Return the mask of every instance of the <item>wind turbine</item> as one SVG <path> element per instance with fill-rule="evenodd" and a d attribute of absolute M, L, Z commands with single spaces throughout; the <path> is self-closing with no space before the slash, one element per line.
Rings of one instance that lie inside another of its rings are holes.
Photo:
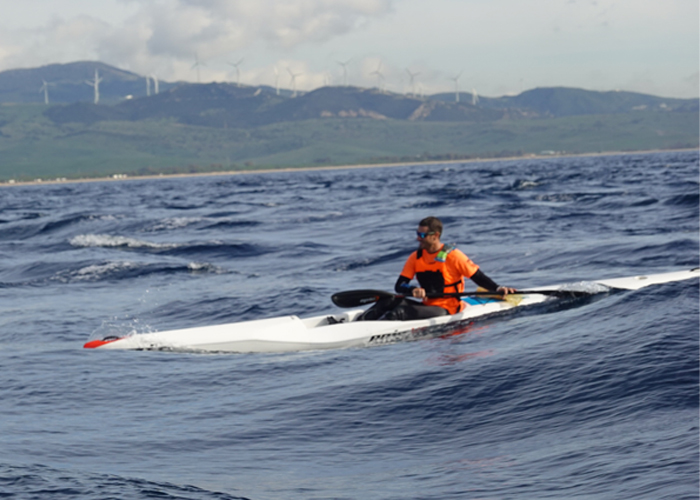
<path fill-rule="evenodd" d="M 454 77 L 450 79 L 455 82 L 455 102 L 459 103 L 459 80 L 463 72 L 463 71 Z"/>
<path fill-rule="evenodd" d="M 95 76 L 93 81 L 85 81 L 86 84 L 92 86 L 94 89 L 94 104 L 98 104 L 100 95 L 99 94 L 99 84 L 103 79 L 99 77 L 99 74 L 97 69 L 95 69 Z"/>
<path fill-rule="evenodd" d="M 49 103 L 49 98 L 48 87 L 55 84 L 51 83 L 50 83 L 44 80 L 41 81 L 43 81 L 43 85 L 42 86 L 39 90 L 40 94 L 42 92 L 44 93 L 44 97 L 45 103 L 47 106 Z"/>
<path fill-rule="evenodd" d="M 352 60 L 353 59 L 348 59 L 348 60 L 344 62 L 340 61 L 336 61 L 338 64 L 342 66 L 343 70 L 343 86 L 347 86 L 347 66 Z"/>
<path fill-rule="evenodd" d="M 241 58 L 238 62 L 234 63 L 230 63 L 228 64 L 234 67 L 235 67 L 237 76 L 236 84 L 239 88 L 240 86 L 240 76 L 239 65 L 243 62 L 244 58 Z"/>
<path fill-rule="evenodd" d="M 384 76 L 381 71 L 382 62 L 380 60 L 377 70 L 369 74 L 372 75 L 376 75 L 378 80 L 378 87 L 381 93 L 382 91 L 383 93 L 383 88 Z"/>
<path fill-rule="evenodd" d="M 150 82 L 151 84 L 150 77 L 148 76 L 146 76 L 146 88 L 147 96 L 149 96 L 151 95 L 150 88 L 151 90 Z"/>
<path fill-rule="evenodd" d="M 478 102 L 479 100 L 478 95 L 476 89 L 472 89 L 472 105 L 474 105 L 475 106 Z"/>
<path fill-rule="evenodd" d="M 415 96 L 415 87 L 414 80 L 416 76 L 420 75 L 419 71 L 416 73 L 412 73 L 407 67 L 406 72 L 407 72 L 409 76 L 411 89 L 411 93 Z"/>
<path fill-rule="evenodd" d="M 191 69 L 196 69 L 197 71 L 197 82 L 200 83 L 200 66 L 206 65 L 204 63 L 200 63 L 198 57 L 198 55 L 195 51 L 195 62 Z"/>
<path fill-rule="evenodd" d="M 279 72 L 277 67 L 275 65 L 274 69 L 275 77 L 275 81 L 276 95 L 279 95 L 280 93 L 279 80 Z"/>
<path fill-rule="evenodd" d="M 156 95 L 159 93 L 159 82 L 157 77 L 155 74 L 151 74 L 150 76 L 154 83 L 154 91 Z"/>
<path fill-rule="evenodd" d="M 287 68 L 289 73 L 291 77 L 291 83 L 293 88 L 293 92 L 292 97 L 293 98 L 297 97 L 296 82 L 296 77 L 301 75 L 301 73 L 296 74 L 291 71 L 291 69 Z"/>

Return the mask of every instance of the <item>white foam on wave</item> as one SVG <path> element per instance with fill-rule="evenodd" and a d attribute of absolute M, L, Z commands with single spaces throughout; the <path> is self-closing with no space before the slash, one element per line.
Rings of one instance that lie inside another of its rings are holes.
<path fill-rule="evenodd" d="M 343 212 L 339 211 L 332 211 L 325 214 L 320 214 L 310 215 L 303 217 L 292 220 L 297 223 L 306 223 L 323 221 L 331 219 L 335 219 L 343 216 Z"/>
<path fill-rule="evenodd" d="M 60 273 L 54 277 L 55 279 L 62 282 L 87 281 L 95 281 L 116 273 L 138 269 L 141 265 L 133 262 L 123 261 L 121 262 L 108 262 L 100 264 L 94 264 L 75 270 Z"/>
<path fill-rule="evenodd" d="M 202 273 L 225 274 L 229 272 L 224 269 L 209 263 L 190 262 L 187 267 L 189 272 L 196 273 Z"/>
<path fill-rule="evenodd" d="M 536 181 L 526 180 L 520 180 L 515 183 L 514 188 L 517 189 L 523 189 L 521 190 L 529 189 L 540 186 L 540 183 Z"/>
<path fill-rule="evenodd" d="M 183 228 L 202 221 L 206 219 L 199 217 L 174 217 L 162 220 L 150 229 L 152 231 L 161 231 L 177 229 Z"/>
<path fill-rule="evenodd" d="M 134 318 L 130 319 L 121 319 L 116 317 L 107 320 L 103 320 L 102 324 L 90 334 L 88 340 L 102 340 L 106 338 L 113 337 L 118 338 L 150 333 L 156 331 L 149 325 L 141 324 L 139 320 Z"/>
<path fill-rule="evenodd" d="M 107 214 L 105 215 L 90 215 L 86 218 L 91 221 L 95 220 L 100 221 L 114 221 L 124 217 L 123 216 L 119 217 L 111 214 Z"/>
<path fill-rule="evenodd" d="M 173 244 L 157 243 L 140 240 L 133 238 L 103 234 L 86 234 L 82 235 L 78 235 L 70 239 L 69 242 L 72 246 L 79 247 L 96 247 L 115 248 L 119 247 L 138 248 L 165 249 L 177 248 L 179 245 Z"/>

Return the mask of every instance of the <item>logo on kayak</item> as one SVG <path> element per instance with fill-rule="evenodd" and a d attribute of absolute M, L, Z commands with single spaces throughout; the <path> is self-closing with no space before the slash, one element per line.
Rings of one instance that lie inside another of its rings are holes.
<path fill-rule="evenodd" d="M 371 336 L 368 342 L 370 344 L 384 344 L 407 340 L 412 338 L 415 334 L 415 328 L 410 331 L 400 331 L 396 330 L 392 333 L 380 334 Z"/>

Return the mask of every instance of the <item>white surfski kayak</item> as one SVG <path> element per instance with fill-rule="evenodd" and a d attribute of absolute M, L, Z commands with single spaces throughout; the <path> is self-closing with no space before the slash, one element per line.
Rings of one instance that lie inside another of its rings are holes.
<path fill-rule="evenodd" d="M 184 351 L 225 352 L 281 352 L 379 345 L 399 341 L 423 338 L 436 331 L 447 332 L 453 327 L 457 328 L 465 321 L 543 302 L 560 292 L 575 291 L 579 295 L 602 293 L 612 289 L 635 290 L 648 286 L 700 277 L 700 269 L 667 273 L 611 279 L 583 283 L 536 288 L 510 295 L 507 300 L 494 300 L 481 304 L 467 306 L 463 312 L 452 315 L 412 321 L 354 321 L 364 310 L 358 309 L 336 314 L 317 316 L 303 319 L 294 315 L 219 325 L 106 338 L 87 342 L 84 348 L 109 349 L 158 349 Z"/>

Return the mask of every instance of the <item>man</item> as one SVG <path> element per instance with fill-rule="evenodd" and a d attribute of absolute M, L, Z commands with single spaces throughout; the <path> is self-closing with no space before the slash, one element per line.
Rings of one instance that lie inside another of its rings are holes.
<path fill-rule="evenodd" d="M 383 299 L 362 314 L 360 320 L 402 320 L 421 319 L 457 313 L 465 308 L 465 303 L 457 297 L 435 297 L 444 294 L 464 292 L 464 277 L 469 278 L 484 289 L 505 295 L 515 292 L 515 289 L 498 285 L 481 271 L 478 266 L 457 248 L 441 243 L 440 238 L 443 231 L 442 221 L 435 217 L 428 217 L 420 221 L 417 232 L 418 249 L 409 256 L 394 288 L 398 294 L 422 299 L 422 303 L 400 297 Z M 420 286 L 411 286 L 410 282 L 415 276 Z"/>

